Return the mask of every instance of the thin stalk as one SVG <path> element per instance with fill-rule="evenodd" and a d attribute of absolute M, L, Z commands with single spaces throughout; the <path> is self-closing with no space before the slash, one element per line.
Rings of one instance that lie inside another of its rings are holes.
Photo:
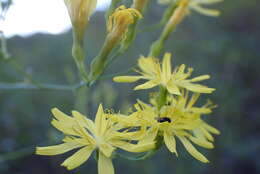
<path fill-rule="evenodd" d="M 168 92 L 166 88 L 161 86 L 160 85 L 160 89 L 159 94 L 157 98 L 157 109 L 159 110 L 166 104 L 167 100 L 167 96 Z"/>
<path fill-rule="evenodd" d="M 73 40 L 72 55 L 75 61 L 77 67 L 79 71 L 81 78 L 86 82 L 88 82 L 88 74 L 85 68 L 84 60 L 85 60 L 84 42 L 84 36 L 78 35 L 79 32 L 73 31 Z"/>
<path fill-rule="evenodd" d="M 163 30 L 163 31 L 157 40 L 151 45 L 150 50 L 149 56 L 154 57 L 158 57 L 162 51 L 164 47 L 164 45 L 167 40 L 172 32 L 175 31 L 175 30 L 178 25 L 184 18 L 187 13 L 187 9 L 189 1 L 188 0 L 184 1 L 186 0 L 182 1 L 181 2 L 176 8 L 174 5 L 171 7 L 169 7 L 170 9 L 166 11 L 164 17 L 168 20 Z M 170 18 L 169 16 L 170 12 L 172 12 Z"/>

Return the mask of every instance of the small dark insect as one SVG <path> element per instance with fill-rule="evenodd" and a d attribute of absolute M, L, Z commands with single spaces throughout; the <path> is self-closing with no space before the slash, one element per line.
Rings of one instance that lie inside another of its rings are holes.
<path fill-rule="evenodd" d="M 160 123 L 167 122 L 171 123 L 171 119 L 167 117 L 157 117 L 156 120 Z"/>

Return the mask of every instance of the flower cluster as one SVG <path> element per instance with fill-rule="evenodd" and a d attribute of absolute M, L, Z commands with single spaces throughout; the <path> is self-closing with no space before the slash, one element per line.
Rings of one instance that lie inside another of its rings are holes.
<path fill-rule="evenodd" d="M 202 120 L 202 115 L 206 114 L 210 114 L 215 106 L 209 101 L 204 105 L 200 107 L 195 106 L 196 103 L 201 93 L 211 93 L 214 89 L 204 86 L 191 83 L 203 80 L 208 79 L 208 75 L 199 76 L 191 79 L 186 79 L 192 74 L 190 69 L 186 74 L 184 71 L 185 66 L 182 65 L 171 73 L 170 58 L 170 54 L 166 53 L 161 67 L 159 60 L 154 58 L 148 58 L 140 57 L 138 64 L 142 71 L 137 71 L 143 76 L 127 76 L 115 77 L 114 80 L 120 82 L 133 82 L 142 79 L 150 80 L 144 84 L 135 87 L 135 89 L 147 89 L 159 85 L 162 90 L 150 96 L 150 105 L 138 100 L 134 107 L 136 111 L 126 117 L 117 115 L 117 121 L 123 123 L 127 126 L 145 126 L 147 131 L 145 136 L 152 141 L 163 141 L 169 150 L 177 155 L 176 144 L 175 137 L 178 138 L 190 154 L 195 158 L 204 163 L 208 162 L 207 158 L 199 152 L 196 149 L 192 144 L 193 143 L 199 146 L 210 149 L 214 147 L 213 144 L 214 139 L 212 134 L 219 134 L 219 131 Z M 163 100 L 159 100 L 161 93 L 165 94 Z M 188 91 L 196 92 L 190 96 Z"/>
<path fill-rule="evenodd" d="M 65 153 L 69 151 L 77 149 L 75 153 L 64 161 L 61 165 L 65 167 L 69 170 L 76 168 L 88 160 L 92 153 L 96 152 L 96 159 L 98 163 L 98 174 L 115 174 L 114 168 L 112 163 L 112 159 L 118 156 L 128 158 L 122 154 L 122 150 L 127 152 L 138 153 L 137 158 L 131 157 L 136 160 L 145 159 L 149 157 L 164 146 L 172 153 L 178 156 L 176 141 L 181 143 L 191 156 L 204 163 L 210 162 L 203 154 L 196 149 L 197 146 L 208 149 L 214 148 L 214 139 L 213 134 L 217 135 L 221 134 L 218 130 L 204 121 L 203 116 L 211 113 L 216 106 L 209 99 L 203 106 L 198 106 L 197 103 L 201 94 L 209 94 L 216 90 L 200 83 L 210 78 L 210 75 L 200 75 L 196 77 L 192 77 L 193 68 L 187 68 L 184 64 L 172 68 L 171 53 L 165 53 L 161 61 L 159 56 L 162 52 L 163 46 L 169 35 L 184 18 L 191 8 L 192 9 L 204 14 L 214 16 L 218 15 L 218 11 L 202 8 L 201 5 L 215 3 L 222 0 L 160 0 L 159 2 L 164 4 L 175 3 L 174 9 L 167 13 L 165 27 L 159 39 L 152 44 L 149 56 L 141 56 L 138 60 L 136 71 L 137 75 L 118 76 L 113 78 L 114 82 L 127 83 L 131 83 L 139 81 L 145 82 L 138 85 L 133 90 L 144 90 L 154 88 L 159 90 L 154 92 L 149 95 L 149 101 L 145 102 L 138 100 L 132 107 L 131 112 L 127 113 L 104 111 L 102 105 L 100 104 L 94 121 L 76 111 L 72 111 L 72 115 L 66 115 L 55 107 L 52 111 L 54 118 L 51 122 L 53 126 L 64 134 L 63 143 L 58 145 L 43 147 L 37 147 L 36 154 L 43 155 L 56 155 Z M 107 27 L 108 31 L 106 39 L 102 48 L 98 56 L 92 60 L 90 76 L 86 76 L 82 59 L 78 67 L 80 71 L 85 77 L 85 81 L 91 86 L 100 76 L 104 71 L 110 59 L 109 55 L 119 47 L 121 41 L 127 38 L 127 33 L 134 37 L 136 28 L 137 20 L 142 19 L 143 11 L 149 1 L 143 1 L 135 0 L 132 8 L 127 8 L 123 5 L 116 8 L 118 1 L 112 1 L 110 8 L 112 11 L 107 19 Z M 65 0 L 72 19 L 81 24 L 79 21 L 92 13 L 96 4 L 96 0 Z M 83 52 L 80 54 L 75 54 L 77 59 L 83 57 Z M 84 47 L 80 47 L 80 51 L 84 52 Z M 85 17 L 78 19 L 83 13 Z"/>
<path fill-rule="evenodd" d="M 142 76 L 115 77 L 116 81 L 132 82 L 141 79 L 146 79 L 150 81 L 134 89 L 147 89 L 158 85 L 163 89 L 159 92 L 150 95 L 150 105 L 138 100 L 134 106 L 135 110 L 131 113 L 126 114 L 114 113 L 106 113 L 100 105 L 95 118 L 95 122 L 76 111 L 72 111 L 72 117 L 65 114 L 55 108 L 51 111 L 55 117 L 52 122 L 53 126 L 65 134 L 62 144 L 48 147 L 38 147 L 36 153 L 40 155 L 56 155 L 64 153 L 74 149 L 80 149 L 61 164 L 69 169 L 74 169 L 86 161 L 95 149 L 98 154 L 98 168 L 99 174 L 113 174 L 114 170 L 111 158 L 116 153 L 116 149 L 122 149 L 126 151 L 135 153 L 155 151 L 165 144 L 169 151 L 178 155 L 176 148 L 176 138 L 180 141 L 189 153 L 198 160 L 205 163 L 209 162 L 208 159 L 195 148 L 192 143 L 208 149 L 212 149 L 214 139 L 212 134 L 219 134 L 218 130 L 208 124 L 202 119 L 202 115 L 210 114 L 215 106 L 210 102 L 200 107 L 195 105 L 201 93 L 208 93 L 214 90 L 210 88 L 192 83 L 210 78 L 206 75 L 196 77 L 191 79 L 187 79 L 191 74 L 191 70 L 185 73 L 183 64 L 171 73 L 170 54 L 166 53 L 161 67 L 159 59 L 141 57 L 139 60 L 139 66 L 142 71 L 138 71 Z M 188 90 L 196 92 L 190 97 Z M 147 85 L 147 83 L 153 83 L 153 85 Z M 166 95 L 161 97 L 162 92 Z"/>

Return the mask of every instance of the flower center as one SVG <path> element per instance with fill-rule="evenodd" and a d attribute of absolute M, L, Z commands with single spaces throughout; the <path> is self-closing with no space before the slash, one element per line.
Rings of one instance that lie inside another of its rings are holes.
<path fill-rule="evenodd" d="M 171 119 L 168 117 L 158 117 L 154 118 L 156 119 L 158 123 L 162 123 L 166 122 L 171 123 Z"/>

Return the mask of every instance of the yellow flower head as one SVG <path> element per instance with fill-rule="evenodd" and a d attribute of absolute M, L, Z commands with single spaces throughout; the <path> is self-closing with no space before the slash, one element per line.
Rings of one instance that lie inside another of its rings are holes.
<path fill-rule="evenodd" d="M 126 7 L 122 5 L 123 6 L 118 7 L 114 12 L 109 18 L 108 27 L 108 32 L 113 33 L 116 35 L 121 35 L 127 32 L 127 29 L 129 25 L 134 23 L 136 19 L 141 19 L 142 17 L 141 13 L 137 10 L 133 8 L 126 8 Z"/>
<path fill-rule="evenodd" d="M 209 75 L 202 75 L 191 79 L 187 79 L 190 77 L 193 70 L 190 67 L 186 73 L 185 70 L 185 65 L 183 64 L 179 67 L 172 71 L 171 64 L 171 53 L 165 53 L 164 57 L 161 65 L 158 59 L 150 57 L 144 58 L 146 57 L 141 57 L 138 61 L 138 65 L 141 71 L 136 71 L 142 75 L 136 76 L 119 76 L 112 79 L 116 82 L 134 82 L 138 80 L 144 79 L 149 81 L 141 85 L 136 86 L 133 90 L 148 89 L 160 85 L 164 87 L 172 94 L 181 95 L 180 89 L 184 88 L 191 91 L 201 93 L 210 93 L 214 91 L 214 88 L 209 88 L 205 86 L 193 83 L 211 78 Z"/>
<path fill-rule="evenodd" d="M 211 133 L 215 134 L 219 134 L 219 131 L 202 120 L 201 117 L 202 114 L 207 114 L 211 113 L 211 109 L 215 107 L 212 103 L 208 102 L 204 105 L 202 107 L 198 107 L 194 106 L 197 101 L 199 97 L 199 94 L 193 94 L 189 101 L 188 98 L 188 92 L 187 92 L 181 96 L 174 97 L 172 96 L 168 106 L 165 106 L 162 111 L 162 116 L 166 116 L 172 120 L 173 124 L 167 129 L 166 128 L 167 134 L 164 135 L 169 137 L 164 138 L 166 145 L 171 152 L 172 146 L 169 145 L 175 144 L 174 137 L 177 137 L 182 143 L 188 152 L 195 158 L 202 162 L 208 162 L 205 156 L 200 153 L 192 144 L 193 143 L 204 148 L 211 149 L 215 147 L 212 143 L 214 139 Z"/>
<path fill-rule="evenodd" d="M 76 111 L 72 111 L 73 118 L 63 113 L 56 108 L 53 109 L 52 112 L 55 118 L 52 121 L 52 125 L 60 131 L 64 133 L 65 137 L 62 144 L 53 146 L 43 147 L 37 147 L 36 154 L 43 155 L 56 155 L 64 153 L 74 149 L 79 149 L 77 152 L 63 162 L 61 165 L 66 167 L 70 170 L 75 168 L 79 166 L 86 161 L 87 161 L 91 154 L 97 148 L 99 153 L 98 164 L 98 174 L 114 174 L 114 169 L 112 163 L 111 156 L 116 148 L 121 148 L 130 152 L 142 152 L 154 146 L 152 141 L 150 144 L 135 145 L 137 144 L 131 144 L 129 141 L 139 139 L 137 138 L 141 136 L 139 132 L 118 131 L 123 128 L 108 118 L 109 114 L 104 113 L 102 105 L 100 105 L 94 122 L 83 115 Z"/>
<path fill-rule="evenodd" d="M 96 7 L 97 3 L 97 0 L 64 0 L 65 3 L 67 7 L 73 26 L 82 32 L 84 31 L 88 22 L 89 18 L 94 11 Z"/>
<path fill-rule="evenodd" d="M 118 121 L 128 126 L 143 126 L 148 128 L 147 134 L 141 142 L 146 142 L 157 140 L 158 142 L 157 136 L 162 137 L 162 140 L 170 152 L 177 154 L 176 145 L 176 138 L 178 138 L 184 146 L 187 151 L 195 158 L 200 161 L 205 163 L 209 162 L 206 157 L 202 154 L 194 147 L 192 143 L 204 148 L 211 149 L 215 147 L 212 143 L 214 139 L 211 133 L 215 134 L 219 134 L 219 131 L 213 127 L 209 125 L 200 118 L 202 112 L 208 113 L 209 106 L 207 105 L 202 106 L 201 108 L 193 106 L 198 99 L 198 95 L 196 94 L 188 101 L 185 95 L 185 99 L 179 95 L 170 105 L 164 106 L 159 112 L 156 107 L 144 103 L 140 101 L 135 105 L 136 111 L 129 116 L 122 116 L 118 117 Z"/>
<path fill-rule="evenodd" d="M 224 0 L 159 0 L 157 1 L 161 4 L 168 4 L 175 1 L 176 2 L 183 3 L 181 2 L 185 1 L 189 2 L 188 8 L 204 15 L 216 17 L 220 15 L 220 11 L 203 7 L 205 5 L 209 5 L 221 2 Z"/>

